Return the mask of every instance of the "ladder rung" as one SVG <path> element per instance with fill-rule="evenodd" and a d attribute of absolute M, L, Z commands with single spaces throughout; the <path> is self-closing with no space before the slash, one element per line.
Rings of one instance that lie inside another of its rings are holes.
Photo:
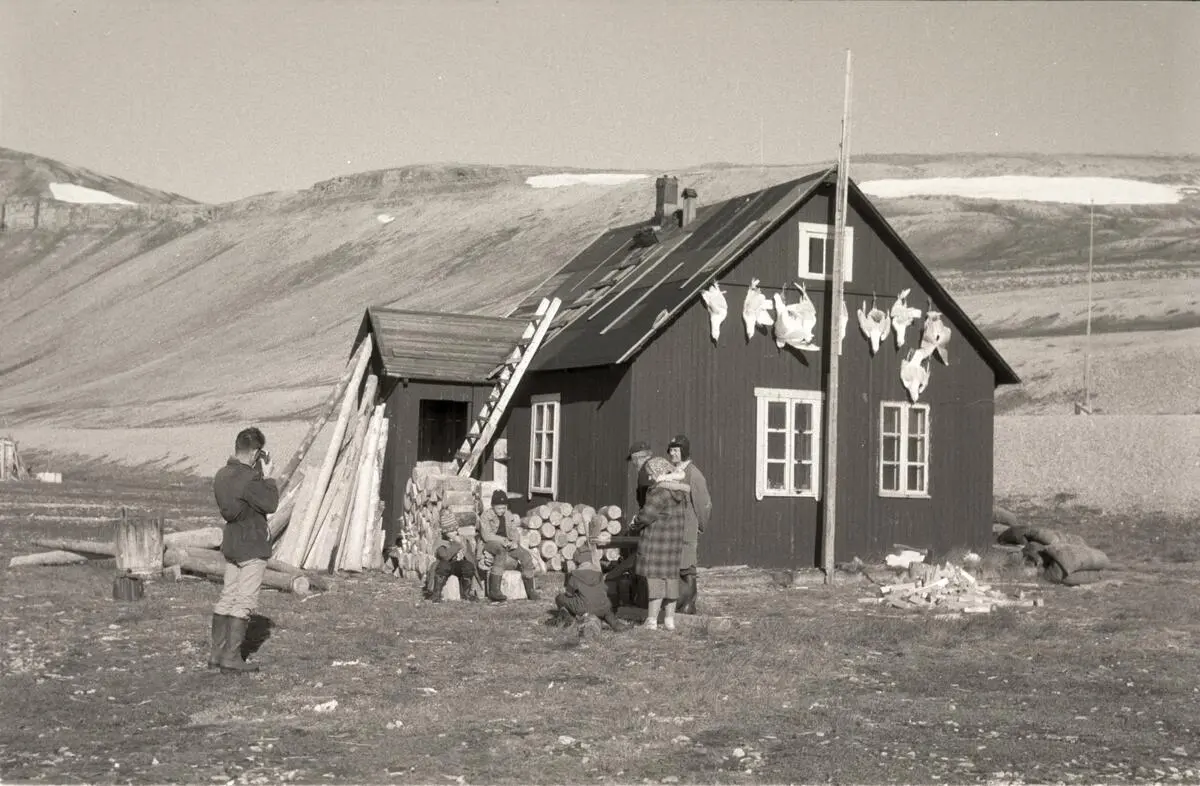
<path fill-rule="evenodd" d="M 467 450 L 460 450 L 456 454 L 456 460 L 461 466 L 461 463 L 466 461 L 471 455 L 471 451 Z"/>

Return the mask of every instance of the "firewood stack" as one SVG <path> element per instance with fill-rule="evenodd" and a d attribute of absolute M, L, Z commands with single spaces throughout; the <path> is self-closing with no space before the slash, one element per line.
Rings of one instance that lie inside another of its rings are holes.
<path fill-rule="evenodd" d="M 413 469 L 405 489 L 402 518 L 402 546 L 399 560 L 401 575 L 423 578 L 435 558 L 434 552 L 440 536 L 440 520 L 442 509 L 447 508 L 458 517 L 461 527 L 475 527 L 480 509 L 479 500 L 481 483 L 472 479 L 457 477 L 453 462 L 419 462 Z"/>
<path fill-rule="evenodd" d="M 622 509 L 614 505 L 597 508 L 584 504 L 571 505 L 565 502 L 549 502 L 535 508 L 522 520 L 522 531 L 519 537 L 522 546 L 542 559 L 549 571 L 572 571 L 577 566 L 574 557 L 578 549 L 586 544 L 591 536 L 600 547 L 622 529 Z M 602 559 L 615 562 L 620 556 L 618 548 L 604 549 Z"/>
<path fill-rule="evenodd" d="M 913 562 L 909 567 L 907 577 L 890 584 L 878 585 L 878 597 L 860 599 L 864 603 L 877 603 L 904 610 L 911 609 L 930 610 L 951 615 L 989 613 L 998 607 L 1035 607 L 1043 605 L 1042 597 L 1025 598 L 1023 593 L 1013 598 L 980 582 L 969 572 L 954 564 L 933 565 Z"/>

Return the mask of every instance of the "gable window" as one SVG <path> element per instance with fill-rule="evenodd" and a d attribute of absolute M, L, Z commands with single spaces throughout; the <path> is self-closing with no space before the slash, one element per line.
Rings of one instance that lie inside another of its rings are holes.
<path fill-rule="evenodd" d="M 756 498 L 785 496 L 815 498 L 819 497 L 822 396 L 820 391 L 756 388 L 757 410 L 756 443 Z"/>
<path fill-rule="evenodd" d="M 558 463 L 560 428 L 560 398 L 558 394 L 532 396 L 531 421 L 529 487 L 531 493 L 548 494 L 557 499 Z"/>
<path fill-rule="evenodd" d="M 912 404 L 905 402 L 883 402 L 881 411 L 879 487 L 881 496 L 894 497 L 929 497 L 929 457 L 930 409 L 928 404 Z"/>
<path fill-rule="evenodd" d="M 817 280 L 829 280 L 833 263 L 834 242 L 835 232 L 834 227 L 823 224 L 799 222 L 799 259 L 797 275 L 802 279 Z M 845 230 L 844 281 L 852 281 L 853 266 L 854 228 L 848 225 Z"/>

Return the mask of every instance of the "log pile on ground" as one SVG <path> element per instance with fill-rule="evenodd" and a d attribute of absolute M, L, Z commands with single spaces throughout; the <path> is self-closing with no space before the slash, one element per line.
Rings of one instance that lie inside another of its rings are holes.
<path fill-rule="evenodd" d="M 1016 597 L 1011 597 L 983 583 L 962 567 L 948 562 L 939 566 L 921 562 L 911 562 L 906 573 L 891 583 L 877 585 L 877 597 L 860 599 L 862 603 L 876 603 L 903 610 L 916 609 L 947 613 L 951 615 L 989 613 L 999 607 L 1034 607 L 1043 605 L 1041 597 L 1025 597 L 1023 593 Z"/>
<path fill-rule="evenodd" d="M 575 553 L 590 541 L 601 547 L 622 530 L 622 509 L 614 504 L 597 508 L 586 504 L 572 505 L 566 502 L 550 502 L 538 506 L 529 511 L 521 522 L 520 545 L 542 559 L 549 571 L 572 571 L 576 568 Z M 602 560 L 615 561 L 621 556 L 617 548 L 605 548 L 602 555 Z"/>
<path fill-rule="evenodd" d="M 453 462 L 427 462 L 418 462 L 406 484 L 402 507 L 399 561 L 401 575 L 423 578 L 435 558 L 436 545 L 440 537 L 440 521 L 442 509 L 447 509 L 456 516 L 460 525 L 460 535 L 474 537 L 483 498 L 489 498 L 496 484 L 458 477 Z"/>

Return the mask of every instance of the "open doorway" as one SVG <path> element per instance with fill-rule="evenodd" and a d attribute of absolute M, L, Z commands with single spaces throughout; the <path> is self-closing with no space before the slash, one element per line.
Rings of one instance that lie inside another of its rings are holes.
<path fill-rule="evenodd" d="M 469 402 L 421 399 L 419 403 L 418 453 L 417 460 L 445 462 L 453 460 L 456 453 L 466 438 L 469 427 Z"/>

